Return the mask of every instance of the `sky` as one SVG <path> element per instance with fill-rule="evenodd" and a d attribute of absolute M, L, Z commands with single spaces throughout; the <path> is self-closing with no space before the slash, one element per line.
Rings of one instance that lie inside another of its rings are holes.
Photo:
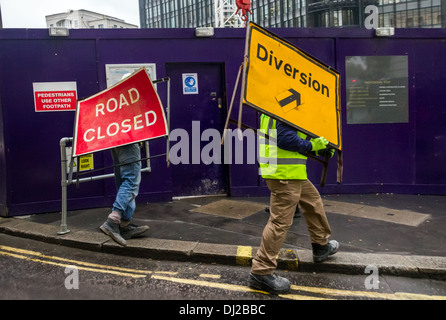
<path fill-rule="evenodd" d="M 124 20 L 125 22 L 140 26 L 139 15 L 139 0 L 0 0 L 3 28 L 47 28 L 46 23 L 45 16 L 53 14 L 65 12 L 69 10 L 76 10 L 83 9 L 107 15 Z"/>

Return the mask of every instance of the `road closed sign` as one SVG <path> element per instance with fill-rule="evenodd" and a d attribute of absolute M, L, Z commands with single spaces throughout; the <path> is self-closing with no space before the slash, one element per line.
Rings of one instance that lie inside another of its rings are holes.
<path fill-rule="evenodd" d="M 78 102 L 76 114 L 74 140 L 73 157 L 115 147 L 165 136 L 168 132 L 165 114 L 159 97 L 145 68 L 142 68 L 123 80 L 103 91 L 84 100 Z"/>
<path fill-rule="evenodd" d="M 247 31 L 247 36 L 243 80 L 243 103 L 284 122 L 313 137 L 323 136 L 329 141 L 331 147 L 341 150 L 341 123 L 340 100 L 340 76 L 338 72 L 290 43 L 251 22 Z"/>

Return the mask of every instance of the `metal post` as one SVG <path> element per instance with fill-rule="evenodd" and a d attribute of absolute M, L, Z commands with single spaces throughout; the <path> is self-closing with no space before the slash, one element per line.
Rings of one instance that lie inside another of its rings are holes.
<path fill-rule="evenodd" d="M 168 131 L 166 146 L 166 157 L 167 167 L 169 167 L 170 163 L 170 157 L 169 159 L 170 149 L 170 143 L 169 139 L 170 129 L 170 79 L 169 77 L 165 77 L 163 78 L 158 80 L 154 80 L 153 83 L 163 82 L 167 82 L 167 106 L 166 110 L 167 116 L 167 127 L 168 125 L 167 133 Z"/>
<path fill-rule="evenodd" d="M 0 29 L 3 29 L 2 17 L 1 8 L 1 3 L 0 5 Z"/>
<path fill-rule="evenodd" d="M 169 167 L 170 163 L 170 142 L 169 138 L 170 132 L 170 79 L 171 78 L 167 77 L 167 117 L 168 129 L 168 133 L 166 147 L 166 155 L 167 167 Z"/>
<path fill-rule="evenodd" d="M 66 143 L 73 140 L 72 138 L 63 138 L 60 140 L 61 162 L 61 178 L 62 200 L 61 225 L 61 229 L 57 234 L 62 235 L 67 233 L 70 232 L 67 225 L 67 168 L 67 162 L 66 147 Z"/>
<path fill-rule="evenodd" d="M 149 142 L 147 141 L 144 142 L 145 152 L 145 157 L 147 158 L 146 163 L 146 168 L 142 169 L 141 168 L 141 172 L 151 172 L 150 154 L 149 146 Z"/>

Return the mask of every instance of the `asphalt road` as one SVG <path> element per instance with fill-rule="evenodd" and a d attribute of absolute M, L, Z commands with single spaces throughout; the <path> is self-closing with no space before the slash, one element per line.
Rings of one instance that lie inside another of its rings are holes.
<path fill-rule="evenodd" d="M 213 313 L 231 317 L 230 313 L 245 312 L 257 312 L 260 316 L 268 310 L 268 304 L 272 301 L 286 301 L 288 307 L 293 300 L 367 300 L 446 299 L 446 282 L 437 280 L 406 278 L 373 274 L 373 270 L 363 274 L 353 275 L 293 272 L 279 271 L 281 275 L 289 278 L 293 287 L 289 294 L 277 296 L 248 289 L 246 281 L 250 268 L 213 264 L 203 264 L 188 262 L 156 261 L 88 251 L 48 244 L 41 242 L 0 234 L 0 300 L 152 300 L 151 307 L 167 309 L 173 315 L 183 312 L 209 312 L 204 306 L 213 307 Z M 251 307 L 241 307 L 242 300 Z M 173 307 L 168 307 L 167 301 L 171 301 Z M 165 303 L 152 303 L 161 299 Z M 257 309 L 265 304 L 265 309 Z"/>

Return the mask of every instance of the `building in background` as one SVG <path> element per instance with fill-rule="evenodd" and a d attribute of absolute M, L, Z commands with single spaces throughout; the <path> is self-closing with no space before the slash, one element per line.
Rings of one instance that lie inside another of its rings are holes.
<path fill-rule="evenodd" d="M 380 26 L 389 26 L 397 28 L 446 28 L 446 1 L 442 0 L 379 0 L 379 10 L 380 8 L 379 23 Z"/>
<path fill-rule="evenodd" d="M 101 28 L 138 28 L 137 25 L 130 24 L 125 22 L 124 20 L 102 14 L 86 10 L 81 9 L 79 10 L 69 10 L 67 12 L 49 15 L 45 16 L 48 29 L 49 27 L 65 27 L 71 29 L 84 29 L 89 28 L 94 29 Z"/>
<path fill-rule="evenodd" d="M 370 5 L 378 6 L 378 0 L 345 0 L 335 1 L 313 0 L 307 0 L 306 16 L 307 18 L 307 27 L 364 27 L 365 17 L 366 17 L 365 8 Z"/>
<path fill-rule="evenodd" d="M 139 0 L 139 4 L 141 28 L 184 28 L 205 27 L 214 26 L 215 21 L 214 6 L 214 0 Z"/>
<path fill-rule="evenodd" d="M 446 2 L 441 0 L 251 0 L 252 15 L 248 15 L 250 20 L 264 27 L 363 27 L 366 16 L 365 9 L 368 5 L 375 5 L 379 10 L 379 27 L 412 28 L 446 28 Z M 219 27 L 217 4 L 230 2 L 235 5 L 235 0 L 139 0 L 141 28 L 184 28 L 207 27 Z"/>

